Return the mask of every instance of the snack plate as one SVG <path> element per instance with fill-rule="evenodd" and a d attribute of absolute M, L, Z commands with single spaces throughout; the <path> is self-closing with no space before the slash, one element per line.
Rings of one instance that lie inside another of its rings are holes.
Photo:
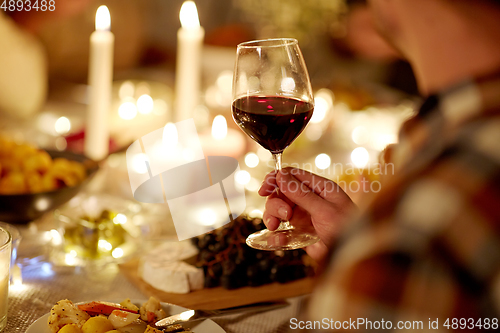
<path fill-rule="evenodd" d="M 200 322 L 196 322 L 192 323 L 188 326 L 188 324 L 182 325 L 186 328 L 190 328 L 194 333 L 226 333 L 222 328 L 213 321 L 209 319 Z M 47 323 L 48 322 L 49 312 L 38 319 L 29 327 L 25 333 L 51 333 Z M 161 302 L 161 304 L 167 315 L 174 315 L 189 309 L 182 307 L 167 303 Z M 147 300 L 131 300 L 135 305 L 139 306 Z M 117 300 L 111 300 L 110 302 L 118 303 Z M 86 302 L 75 303 L 78 304 L 82 304 Z"/>
<path fill-rule="evenodd" d="M 232 290 L 228 290 L 221 287 L 209 288 L 193 291 L 187 294 L 180 294 L 168 293 L 160 290 L 153 287 L 143 280 L 138 272 L 138 260 L 130 260 L 130 261 L 119 265 L 121 271 L 145 296 L 153 296 L 161 301 L 176 304 L 191 309 L 213 310 L 241 306 L 256 303 L 278 300 L 305 295 L 311 293 L 316 283 L 315 277 L 309 277 L 282 284 L 276 282 L 257 287 L 244 287 Z"/>

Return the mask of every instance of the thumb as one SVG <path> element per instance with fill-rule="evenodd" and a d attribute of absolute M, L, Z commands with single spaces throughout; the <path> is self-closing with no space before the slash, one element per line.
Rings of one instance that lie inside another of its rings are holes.
<path fill-rule="evenodd" d="M 300 181 L 289 172 L 279 172 L 276 178 L 276 181 L 279 187 L 281 193 L 297 205 L 301 207 L 311 215 L 313 215 L 324 207 L 325 203 L 325 199 L 316 194 L 309 186 L 308 181 Z"/>

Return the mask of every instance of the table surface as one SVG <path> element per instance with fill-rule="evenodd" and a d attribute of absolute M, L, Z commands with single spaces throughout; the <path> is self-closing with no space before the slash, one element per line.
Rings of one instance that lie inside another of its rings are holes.
<path fill-rule="evenodd" d="M 69 299 L 75 302 L 94 300 L 120 300 L 125 298 L 138 299 L 148 299 L 147 295 L 143 294 L 136 286 L 129 281 L 116 264 L 110 264 L 99 267 L 67 267 L 54 265 L 48 260 L 50 248 L 43 242 L 44 232 L 39 230 L 32 232 L 31 227 L 21 227 L 22 235 L 27 235 L 28 239 L 36 234 L 40 235 L 38 244 L 31 244 L 27 253 L 19 252 L 26 257 L 18 259 L 18 266 L 22 266 L 22 285 L 12 285 L 9 292 L 9 302 L 7 326 L 3 333 L 25 332 L 30 325 L 37 319 L 50 311 L 51 307 L 58 301 L 62 299 Z M 226 332 L 271 332 L 275 333 L 287 331 L 290 319 L 297 316 L 305 296 L 286 299 L 291 305 L 283 308 L 264 313 L 235 315 L 214 319 Z M 25 244 L 30 242 L 25 240 Z"/>
<path fill-rule="evenodd" d="M 28 327 L 37 319 L 48 312 L 55 302 L 65 298 L 77 301 L 101 299 L 120 299 L 127 297 L 134 299 L 145 299 L 146 297 L 119 272 L 116 267 L 110 266 L 104 270 L 96 272 L 75 269 L 71 271 L 53 271 L 47 267 L 30 270 L 30 274 L 25 274 L 23 289 L 12 288 L 9 297 L 8 322 L 4 333 L 25 332 Z M 290 318 L 296 317 L 301 303 L 301 296 L 296 298 L 288 299 L 290 306 L 265 313 L 234 315 L 222 318 L 214 319 L 226 332 L 274 332 L 286 332 Z"/>
<path fill-rule="evenodd" d="M 131 282 L 121 270 L 117 264 L 79 267 L 65 266 L 54 263 L 54 248 L 52 244 L 52 234 L 56 225 L 52 214 L 48 214 L 42 218 L 27 225 L 16 225 L 20 232 L 22 237 L 18 251 L 17 265 L 22 273 L 22 285 L 12 284 L 9 291 L 8 317 L 7 326 L 2 333 L 25 332 L 34 321 L 50 311 L 51 307 L 59 300 L 66 299 L 76 302 L 95 300 L 148 299 L 148 295 L 143 294 L 139 288 Z M 227 332 L 264 332 L 276 333 L 288 331 L 290 318 L 297 317 L 300 308 L 306 296 L 300 296 L 287 299 L 291 306 L 263 313 L 235 315 L 213 319 Z M 94 188 L 90 186 L 89 191 L 102 191 L 102 186 L 107 188 L 109 194 L 120 190 L 115 187 L 106 187 L 114 181 L 110 174 L 122 177 L 117 171 L 103 168 L 100 175 L 95 175 L 101 188 Z M 151 240 L 156 242 L 175 233 L 172 222 L 162 220 L 159 239 Z M 169 216 L 160 210 L 152 212 L 160 218 L 165 219 Z"/>
<path fill-rule="evenodd" d="M 8 325 L 2 333 L 25 332 L 34 321 L 48 312 L 55 303 L 62 299 L 69 299 L 75 302 L 94 300 L 117 300 L 126 298 L 137 299 L 147 299 L 146 295 L 124 275 L 117 265 L 113 264 L 102 267 L 71 267 L 55 265 L 51 254 L 50 233 L 56 226 L 51 213 L 44 217 L 27 225 L 17 225 L 23 236 L 18 253 L 17 266 L 22 269 L 22 286 L 12 285 L 9 292 Z M 288 331 L 290 318 L 297 317 L 305 296 L 287 299 L 291 306 L 265 313 L 237 315 L 214 319 L 226 332 L 271 332 L 276 333 Z M 112 154 L 85 190 L 92 193 L 106 193 L 128 199 L 132 199 L 125 158 L 125 154 Z M 153 233 L 163 235 L 175 235 L 175 229 L 169 213 L 158 209 L 159 205 L 143 204 L 155 218 L 162 219 L 161 223 L 156 225 Z M 0 126 L 0 130 L 17 129 L 14 136 L 22 142 L 30 138 L 39 142 L 50 140 L 39 136 L 28 136 L 27 133 L 37 133 L 31 125 L 23 129 L 16 121 L 12 126 L 4 121 Z M 246 196 L 248 209 L 263 209 L 264 199 L 254 193 Z M 265 174 L 272 169 L 272 162 L 262 162 L 253 171 L 253 176 L 262 180 Z M 287 152 L 289 161 L 307 160 L 302 156 L 294 156 L 291 148 Z M 321 149 L 320 145 L 314 145 L 314 149 L 308 149 L 307 153 L 314 157 Z M 68 108 L 66 104 L 55 104 L 66 113 L 74 107 Z M 331 155 L 332 159 L 338 161 L 343 160 L 345 155 L 337 152 L 338 156 Z M 251 143 L 255 149 L 256 143 Z"/>

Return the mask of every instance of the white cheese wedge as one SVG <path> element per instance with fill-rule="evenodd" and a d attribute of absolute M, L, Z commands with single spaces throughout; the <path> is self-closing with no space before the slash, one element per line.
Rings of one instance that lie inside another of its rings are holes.
<path fill-rule="evenodd" d="M 198 249 L 188 241 L 180 242 L 167 242 L 157 247 L 145 255 L 141 257 L 139 268 L 139 273 L 143 280 L 155 288 L 170 293 L 188 293 L 194 290 L 202 289 L 204 284 L 204 276 L 203 269 L 198 268 L 181 261 L 193 257 L 198 253 Z"/>
<path fill-rule="evenodd" d="M 182 261 L 164 262 L 160 264 L 150 261 L 144 261 L 142 267 L 142 276 L 143 280 L 155 288 L 166 292 L 183 294 L 195 290 L 202 289 L 204 284 L 204 276 L 203 269 L 197 268 Z"/>
<path fill-rule="evenodd" d="M 166 242 L 156 247 L 150 251 L 146 256 L 147 260 L 152 261 L 160 262 L 175 261 L 179 261 L 187 259 L 192 257 L 198 254 L 198 250 L 188 239 L 187 241 L 176 241 Z"/>

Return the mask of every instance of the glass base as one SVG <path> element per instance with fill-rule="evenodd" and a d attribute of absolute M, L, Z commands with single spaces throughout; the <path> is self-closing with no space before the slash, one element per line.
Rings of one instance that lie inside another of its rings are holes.
<path fill-rule="evenodd" d="M 272 251 L 277 250 L 292 250 L 306 247 L 320 241 L 319 237 L 313 232 L 294 228 L 287 223 L 285 228 L 281 227 L 274 231 L 271 231 L 267 229 L 251 234 L 246 240 L 247 245 L 255 249 Z"/>

